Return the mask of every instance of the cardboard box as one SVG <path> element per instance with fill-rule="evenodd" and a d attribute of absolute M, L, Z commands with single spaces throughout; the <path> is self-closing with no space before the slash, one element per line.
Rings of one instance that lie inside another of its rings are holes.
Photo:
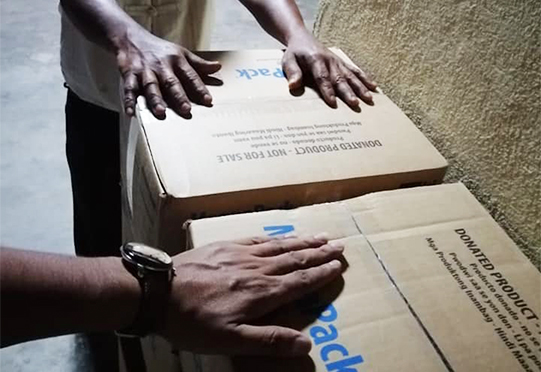
<path fill-rule="evenodd" d="M 375 193 L 346 201 L 311 206 L 289 211 L 272 211 L 192 221 L 189 227 L 190 242 L 195 248 L 214 241 L 227 240 L 248 236 L 294 232 L 300 235 L 326 232 L 345 243 L 345 257 L 349 265 L 341 283 L 334 283 L 317 295 L 284 309 L 276 322 L 293 326 L 304 323 L 303 331 L 310 335 L 314 344 L 309 360 L 274 360 L 266 358 L 236 358 L 202 356 L 184 353 L 182 358 L 183 372 L 278 371 L 290 372 L 419 371 L 425 372 L 446 371 L 462 372 L 483 371 L 539 371 L 541 367 L 540 347 L 541 277 L 537 270 L 461 183 Z M 323 311 L 307 314 L 306 305 Z"/>
<path fill-rule="evenodd" d="M 448 163 L 396 105 L 382 93 L 374 94 L 375 106 L 361 105 L 361 112 L 355 112 L 340 102 L 338 110 L 329 108 L 314 90 L 308 89 L 298 97 L 290 94 L 280 66 L 283 51 L 279 50 L 205 53 L 206 58 L 220 60 L 224 68 L 215 76 L 223 81 L 223 85 L 209 87 L 214 99 L 214 108 L 194 106 L 192 120 L 182 119 L 168 109 L 166 121 L 156 120 L 145 107 L 143 98 L 138 102 L 137 119 L 122 133 L 126 153 L 123 176 L 125 225 L 130 228 L 127 238 L 160 247 L 171 253 L 182 250 L 185 238 L 179 228 L 186 220 L 219 215 L 274 209 L 284 209 L 353 197 L 380 190 L 441 183 Z"/>

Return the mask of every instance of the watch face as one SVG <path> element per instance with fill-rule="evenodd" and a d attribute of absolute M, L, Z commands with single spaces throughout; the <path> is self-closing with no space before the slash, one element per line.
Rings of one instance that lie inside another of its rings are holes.
<path fill-rule="evenodd" d="M 142 245 L 135 245 L 134 247 L 134 251 L 143 255 L 154 259 L 162 263 L 167 265 L 171 263 L 172 261 L 170 257 L 164 252 L 160 250 L 146 246 Z"/>
<path fill-rule="evenodd" d="M 139 264 L 158 270 L 169 269 L 172 264 L 172 260 L 170 256 L 164 252 L 160 250 L 142 244 L 134 243 L 129 243 L 124 246 L 124 253 L 129 257 L 125 257 L 134 261 Z"/>

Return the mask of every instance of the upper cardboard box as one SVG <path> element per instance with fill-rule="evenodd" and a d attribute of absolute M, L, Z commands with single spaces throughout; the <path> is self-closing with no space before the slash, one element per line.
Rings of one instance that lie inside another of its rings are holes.
<path fill-rule="evenodd" d="M 373 191 L 439 183 L 444 178 L 447 162 L 399 108 L 383 93 L 374 93 L 374 107 L 361 103 L 360 112 L 355 112 L 340 101 L 337 109 L 329 108 L 313 89 L 307 88 L 303 94 L 295 96 L 290 93 L 281 69 L 282 50 L 260 50 L 235 52 L 208 53 L 203 57 L 221 60 L 222 70 L 215 76 L 224 84 L 209 87 L 214 99 L 214 108 L 194 106 L 191 120 L 181 118 L 168 109 L 166 121 L 156 120 L 145 107 L 143 98 L 138 101 L 137 117 L 127 135 L 126 175 L 123 180 L 127 192 L 129 224 L 134 232 L 132 238 L 173 251 L 182 244 L 179 226 L 188 219 L 274 208 L 287 208 L 354 197 Z"/>
<path fill-rule="evenodd" d="M 461 183 L 375 193 L 346 201 L 310 206 L 288 211 L 271 211 L 206 219 L 192 222 L 188 228 L 192 246 L 196 248 L 211 242 L 237 239 L 246 236 L 271 235 L 294 232 L 300 235 L 311 235 L 325 231 L 334 239 L 340 239 L 345 245 L 344 255 L 349 265 L 343 276 L 342 282 L 338 281 L 307 299 L 279 311 L 272 323 L 288 325 L 301 329 L 313 340 L 313 348 L 308 359 L 230 358 L 200 356 L 185 354 L 182 359 L 184 372 L 249 372 L 317 372 L 332 371 L 339 372 L 372 371 L 468 372 L 477 371 L 505 372 L 516 371 L 539 371 L 541 366 L 540 347 L 541 275 L 490 216 Z M 320 311 L 306 312 L 306 305 Z"/>
<path fill-rule="evenodd" d="M 168 120 L 158 122 L 139 100 L 138 116 L 144 128 L 161 183 L 168 194 L 177 198 L 299 184 L 303 184 L 427 170 L 439 170 L 433 181 L 437 181 L 447 165 L 445 160 L 402 112 L 384 94 L 374 94 L 375 107 L 362 105 L 360 114 L 341 104 L 337 110 L 330 109 L 313 90 L 307 89 L 301 97 L 293 97 L 289 92 L 280 67 L 282 52 L 278 50 L 212 53 L 206 57 L 221 60 L 223 67 L 218 76 L 223 82 L 223 86 L 209 86 L 215 102 L 213 108 L 194 106 L 192 120 L 185 120 L 168 111 Z"/>

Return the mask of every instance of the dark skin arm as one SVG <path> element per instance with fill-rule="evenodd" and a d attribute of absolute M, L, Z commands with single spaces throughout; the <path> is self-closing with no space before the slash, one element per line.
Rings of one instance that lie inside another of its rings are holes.
<path fill-rule="evenodd" d="M 130 116 L 134 114 L 137 95 L 144 95 L 149 108 L 158 119 L 164 119 L 166 106 L 170 107 L 178 114 L 184 117 L 190 117 L 191 105 L 190 100 L 208 106 L 212 106 L 212 98 L 201 77 L 218 71 L 221 67 L 219 62 L 204 60 L 181 46 L 169 42 L 153 35 L 138 24 L 118 6 L 115 0 L 60 0 L 61 6 L 74 24 L 87 38 L 115 54 L 124 85 L 124 110 Z"/>
<path fill-rule="evenodd" d="M 182 47 L 159 38 L 146 31 L 132 19 L 112 0 L 61 0 L 60 3 L 70 19 L 88 39 L 93 41 L 115 54 L 124 85 L 124 109 L 129 116 L 134 114 L 137 95 L 144 95 L 150 110 L 159 119 L 164 119 L 167 105 L 182 117 L 190 118 L 191 102 L 212 106 L 212 98 L 201 77 L 217 72 L 221 67 L 219 62 L 204 60 Z M 369 91 L 377 89 L 375 83 L 361 70 L 344 62 L 325 47 L 306 29 L 298 8 L 294 0 L 240 0 L 252 13 L 265 30 L 287 47 L 283 60 L 283 67 L 292 90 L 302 87 L 306 81 L 313 80 L 326 103 L 335 108 L 337 96 L 353 108 L 359 105 L 358 97 L 367 103 L 372 105 L 372 97 Z"/>
<path fill-rule="evenodd" d="M 30 340 L 77 332 L 114 330 L 129 325 L 130 320 L 134 318 L 140 293 L 137 281 L 126 274 L 119 258 L 83 258 L 2 248 L 0 261 L 1 305 L 1 345 L 5 346 Z"/>
<path fill-rule="evenodd" d="M 240 0 L 254 16 L 267 32 L 287 47 L 282 63 L 291 90 L 297 89 L 303 86 L 303 80 L 309 78 L 313 79 L 324 100 L 332 107 L 336 107 L 336 97 L 338 96 L 351 107 L 357 107 L 359 103 L 358 97 L 368 104 L 373 104 L 373 99 L 370 91 L 375 91 L 377 85 L 360 69 L 344 62 L 319 42 L 305 26 L 299 10 L 294 0 Z"/>
<path fill-rule="evenodd" d="M 301 355 L 308 353 L 311 347 L 310 339 L 296 330 L 272 325 L 250 325 L 281 306 L 321 287 L 341 274 L 343 265 L 338 260 L 342 256 L 343 245 L 330 243 L 322 237 L 308 237 L 301 239 L 248 238 L 236 241 L 215 243 L 177 255 L 172 259 L 177 273 L 173 280 L 163 328 L 154 331 L 182 349 L 212 354 Z M 86 258 L 37 253 L 3 248 L 0 252 L 1 314 L 1 347 L 29 340 L 78 332 L 114 331 L 132 324 L 139 304 L 140 292 L 138 281 L 123 267 L 120 257 Z"/>

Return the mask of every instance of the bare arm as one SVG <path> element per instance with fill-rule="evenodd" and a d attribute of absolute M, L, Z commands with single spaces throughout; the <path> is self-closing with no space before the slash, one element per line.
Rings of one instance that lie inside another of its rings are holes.
<path fill-rule="evenodd" d="M 309 32 L 306 28 L 299 9 L 294 0 L 240 0 L 253 15 L 265 31 L 282 43 L 287 46 L 291 38 L 301 33 Z"/>
<path fill-rule="evenodd" d="M 164 119 L 166 104 L 182 117 L 190 117 L 191 105 L 190 101 L 209 106 L 212 104 L 212 97 L 200 77 L 216 72 L 221 68 L 219 63 L 202 59 L 181 46 L 169 42 L 153 35 L 138 24 L 118 6 L 115 0 L 60 0 L 61 5 L 68 16 L 85 37 L 108 50 L 116 56 L 118 67 L 123 79 L 124 91 L 124 110 L 129 115 L 133 115 L 137 96 L 144 95 L 149 108 L 158 119 Z"/>
<path fill-rule="evenodd" d="M 131 17 L 122 10 L 114 0 L 60 0 L 60 4 L 71 20 L 84 35 L 88 39 L 115 53 L 119 48 L 122 38 L 126 37 L 131 34 L 145 31 Z"/>
<path fill-rule="evenodd" d="M 306 80 L 313 79 L 324 100 L 332 107 L 336 107 L 336 95 L 350 106 L 354 108 L 359 105 L 358 97 L 368 104 L 373 104 L 372 92 L 377 88 L 376 84 L 360 69 L 345 63 L 326 48 L 306 29 L 299 10 L 294 0 L 240 0 L 255 17 L 260 24 L 268 33 L 287 46 L 282 63 L 284 71 L 288 79 L 290 89 L 300 88 Z"/>
<path fill-rule="evenodd" d="M 258 320 L 281 306 L 321 287 L 341 274 L 342 266 L 340 260 L 344 247 L 340 244 L 328 243 L 325 237 L 309 237 L 301 239 L 284 239 L 252 238 L 212 244 L 179 254 L 172 259 L 177 274 L 173 280 L 162 328 L 153 330 L 184 350 L 191 350 L 203 353 L 287 355 L 307 354 L 311 346 L 309 338 L 296 330 L 273 325 L 256 325 Z M 139 284 L 124 267 L 119 258 L 81 258 L 8 249 L 1 249 L 0 254 L 1 314 L 1 346 L 57 335 L 79 332 L 112 331 L 131 325 L 139 308 L 140 294 Z"/>
<path fill-rule="evenodd" d="M 2 248 L 0 261 L 1 311 L 2 334 L 0 339 L 2 347 L 29 340 L 77 332 L 90 332 L 120 329 L 130 324 L 134 319 L 139 299 L 139 284 L 123 267 L 119 258 L 83 258 L 33 252 Z"/>

